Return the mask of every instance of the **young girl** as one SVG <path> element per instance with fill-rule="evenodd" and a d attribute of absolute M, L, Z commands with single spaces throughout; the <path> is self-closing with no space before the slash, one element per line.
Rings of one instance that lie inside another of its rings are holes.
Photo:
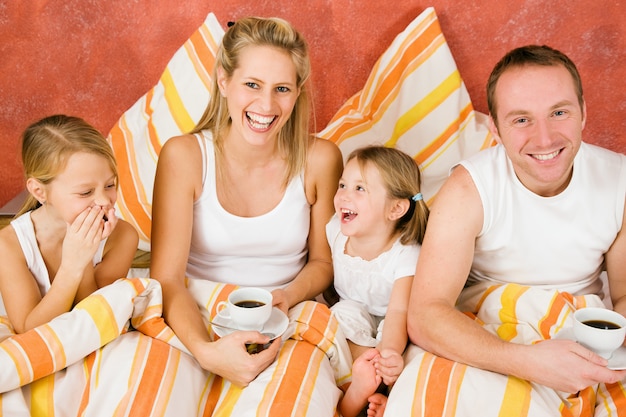
<path fill-rule="evenodd" d="M 0 230 L 0 250 L 3 259 L 0 263 L 0 293 L 6 310 L 0 312 L 7 315 L 16 332 L 21 333 L 42 324 L 71 309 L 75 304 L 98 288 L 127 275 L 137 247 L 138 235 L 131 225 L 116 218 L 114 207 L 117 195 L 117 174 L 116 163 L 111 148 L 101 133 L 80 118 L 57 115 L 42 119 L 27 128 L 22 136 L 22 158 L 29 197 L 10 226 Z"/>
<path fill-rule="evenodd" d="M 412 281 L 429 212 L 420 192 L 420 171 L 415 161 L 402 151 L 381 146 L 372 146 L 355 150 L 349 156 L 334 199 L 335 214 L 327 226 L 327 237 L 332 248 L 334 272 L 334 286 L 341 300 L 332 307 L 348 340 L 354 359 L 352 381 L 339 404 L 339 409 L 343 417 L 356 416 L 370 402 L 368 415 L 382 415 L 386 402 L 386 396 L 376 392 L 381 382 L 390 387 L 404 367 L 402 355 L 407 343 L 406 317 Z"/>

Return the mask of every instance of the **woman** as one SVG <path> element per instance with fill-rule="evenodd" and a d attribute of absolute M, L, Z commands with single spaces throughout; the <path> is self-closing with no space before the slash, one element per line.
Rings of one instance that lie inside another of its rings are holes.
<path fill-rule="evenodd" d="M 309 132 L 309 101 L 307 86 L 310 70 L 307 46 L 301 35 L 282 19 L 245 18 L 237 22 L 226 32 L 216 58 L 211 101 L 193 133 L 169 139 L 159 154 L 153 200 L 151 275 L 162 283 L 165 319 L 203 368 L 244 387 L 273 362 L 281 344 L 275 342 L 267 349 L 253 356 L 247 353 L 245 343 L 267 343 L 270 339 L 255 331 L 235 332 L 212 342 L 192 295 L 185 285 L 185 277 L 249 286 L 267 287 L 273 290 L 274 304 L 285 312 L 301 301 L 313 298 L 329 286 L 332 280 L 331 254 L 325 235 L 325 225 L 333 213 L 333 197 L 342 168 L 341 154 L 333 143 L 313 138 Z"/>

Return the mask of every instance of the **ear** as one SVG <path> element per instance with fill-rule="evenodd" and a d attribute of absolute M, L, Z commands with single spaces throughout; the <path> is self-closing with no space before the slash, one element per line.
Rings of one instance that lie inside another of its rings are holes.
<path fill-rule="evenodd" d="M 43 205 L 47 200 L 47 194 L 45 185 L 40 182 L 40 181 L 32 177 L 27 179 L 26 183 L 26 187 L 29 193 L 37 200 Z"/>
<path fill-rule="evenodd" d="M 403 217 L 406 213 L 410 207 L 410 203 L 408 199 L 395 199 L 392 203 L 389 213 L 389 220 L 395 221 Z"/>
<path fill-rule="evenodd" d="M 587 102 L 583 101 L 582 110 L 582 119 L 581 130 L 584 130 L 586 123 L 587 116 L 586 103 Z"/>
<path fill-rule="evenodd" d="M 494 137 L 496 139 L 497 143 L 502 144 L 501 139 L 499 135 L 498 129 L 494 120 L 491 114 L 489 116 L 489 129 Z"/>
<path fill-rule="evenodd" d="M 227 78 L 224 70 L 221 66 L 217 68 L 217 82 L 218 88 L 222 97 L 226 97 L 226 88 Z"/>

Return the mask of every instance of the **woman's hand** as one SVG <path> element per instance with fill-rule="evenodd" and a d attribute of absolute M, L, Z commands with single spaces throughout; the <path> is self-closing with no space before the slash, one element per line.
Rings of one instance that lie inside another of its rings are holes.
<path fill-rule="evenodd" d="M 281 339 L 277 338 L 270 344 L 268 348 L 258 353 L 248 354 L 247 344 L 257 344 L 262 345 L 270 342 L 270 338 L 254 331 L 238 331 L 221 338 L 214 342 L 207 343 L 201 352 L 194 352 L 195 357 L 203 368 L 226 379 L 239 386 L 245 387 L 252 381 L 275 360 L 281 345 Z"/>
<path fill-rule="evenodd" d="M 282 289 L 276 289 L 272 291 L 273 301 L 273 306 L 278 308 L 282 311 L 287 315 L 289 310 L 290 306 L 289 302 L 287 298 L 287 293 Z"/>

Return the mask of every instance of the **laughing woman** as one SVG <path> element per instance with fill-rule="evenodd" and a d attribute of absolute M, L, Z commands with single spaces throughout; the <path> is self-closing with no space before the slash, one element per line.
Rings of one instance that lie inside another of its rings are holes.
<path fill-rule="evenodd" d="M 275 382 L 281 374 L 269 368 L 286 344 L 274 343 L 267 349 L 253 356 L 246 352 L 246 343 L 268 343 L 269 338 L 256 331 L 238 331 L 213 341 L 185 280 L 202 280 L 246 286 L 264 287 L 273 291 L 274 306 L 285 312 L 303 301 L 312 299 L 331 284 L 333 274 L 330 251 L 325 235 L 325 225 L 333 213 L 333 197 L 342 168 L 341 154 L 334 143 L 314 138 L 309 131 L 310 106 L 307 92 L 310 67 L 307 46 L 301 35 L 282 19 L 245 18 L 238 21 L 226 32 L 216 58 L 211 101 L 196 128 L 189 134 L 170 139 L 160 152 L 154 189 L 151 274 L 162 283 L 165 319 L 203 368 L 226 379 L 236 386 L 248 386 L 262 372 Z M 298 401 L 306 401 L 311 415 L 333 415 L 335 404 L 316 404 L 328 407 L 328 413 L 314 407 L 315 399 L 298 396 Z M 329 383 L 328 391 L 338 398 L 334 379 L 318 380 L 315 384 Z M 319 366 L 328 367 L 327 361 L 324 357 Z M 300 407 L 295 403 L 286 406 Z"/>

